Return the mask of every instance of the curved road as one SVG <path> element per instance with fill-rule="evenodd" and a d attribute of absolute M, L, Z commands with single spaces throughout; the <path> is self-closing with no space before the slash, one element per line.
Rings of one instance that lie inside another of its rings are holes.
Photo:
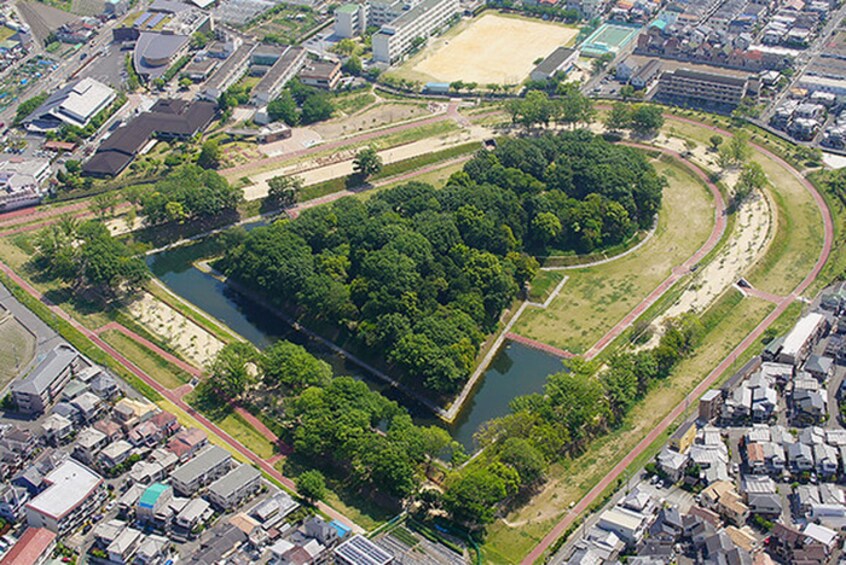
<path fill-rule="evenodd" d="M 567 513 L 523 560 L 521 565 L 530 565 L 538 561 L 554 542 L 573 524 L 577 517 L 588 509 L 623 473 L 674 421 L 684 413 L 686 406 L 695 401 L 711 386 L 712 386 L 746 349 L 753 345 L 764 332 L 817 277 L 828 259 L 833 245 L 834 234 L 832 218 L 824 199 L 812 184 L 790 165 L 772 152 L 756 144 L 750 144 L 758 151 L 777 162 L 799 180 L 812 196 L 822 216 L 824 225 L 824 242 L 819 256 L 812 270 L 799 284 L 789 296 L 783 298 L 772 312 L 716 367 L 650 432 L 596 485 Z M 668 118 L 688 123 L 730 137 L 732 134 L 722 129 L 689 119 L 666 113 Z"/>

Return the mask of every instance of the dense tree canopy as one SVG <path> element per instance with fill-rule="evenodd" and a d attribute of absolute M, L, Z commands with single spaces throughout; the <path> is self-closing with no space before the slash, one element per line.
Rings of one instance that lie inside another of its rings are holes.
<path fill-rule="evenodd" d="M 148 223 L 152 225 L 176 221 L 186 221 L 216 217 L 225 212 L 235 210 L 242 197 L 240 190 L 230 186 L 227 180 L 214 171 L 204 169 L 198 165 L 186 164 L 176 168 L 164 179 L 156 183 L 153 190 L 141 196 L 142 209 Z"/>
<path fill-rule="evenodd" d="M 440 191 L 421 183 L 411 183 L 375 194 L 367 203 L 351 198 L 303 211 L 299 218 L 252 230 L 242 243 L 229 249 L 220 264 L 226 274 L 264 294 L 269 299 L 310 319 L 320 319 L 347 327 L 364 347 L 379 351 L 404 374 L 438 394 L 455 392 L 472 371 L 479 346 L 522 285 L 535 273 L 538 264 L 530 255 L 560 250 L 588 251 L 622 242 L 638 229 L 650 227 L 659 208 L 664 181 L 641 154 L 630 148 L 614 146 L 585 130 L 535 138 L 506 140 L 493 152 L 481 152 Z"/>
<path fill-rule="evenodd" d="M 143 260 L 134 255 L 124 243 L 112 237 L 107 227 L 100 221 L 89 221 L 81 223 L 69 216 L 48 227 L 38 234 L 36 241 L 35 265 L 52 278 L 60 279 L 78 288 L 88 288 L 110 297 L 122 289 L 133 290 L 139 288 L 149 277 L 149 271 Z"/>

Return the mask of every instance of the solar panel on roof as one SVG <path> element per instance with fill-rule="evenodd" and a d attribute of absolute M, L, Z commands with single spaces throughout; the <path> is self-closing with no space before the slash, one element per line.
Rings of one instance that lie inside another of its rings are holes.
<path fill-rule="evenodd" d="M 148 12 L 146 12 L 140 16 L 135 22 L 135 26 L 139 28 L 142 27 L 145 22 L 153 16 L 154 15 Z"/>
<path fill-rule="evenodd" d="M 157 13 L 159 14 L 155 14 L 154 18 L 147 23 L 146 26 L 148 29 L 152 29 L 168 16 L 162 13 Z"/>

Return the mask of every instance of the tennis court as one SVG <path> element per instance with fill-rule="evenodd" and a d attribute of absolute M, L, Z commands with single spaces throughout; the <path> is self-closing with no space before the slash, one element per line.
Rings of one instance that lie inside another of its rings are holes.
<path fill-rule="evenodd" d="M 607 53 L 615 54 L 631 41 L 636 36 L 640 29 L 639 26 L 606 23 L 597 28 L 585 41 L 580 48 L 582 55 L 589 57 L 599 57 Z"/>

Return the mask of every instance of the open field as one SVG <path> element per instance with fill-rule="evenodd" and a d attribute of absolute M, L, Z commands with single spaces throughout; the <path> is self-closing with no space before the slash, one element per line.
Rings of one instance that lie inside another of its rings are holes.
<path fill-rule="evenodd" d="M 119 351 L 133 363 L 163 386 L 170 389 L 174 389 L 190 381 L 190 375 L 176 367 L 118 331 L 110 330 L 100 334 L 102 339 Z"/>
<path fill-rule="evenodd" d="M 487 13 L 477 19 L 463 22 L 438 39 L 392 74 L 413 80 L 451 82 L 459 80 L 478 83 L 482 85 L 493 83 L 504 84 L 516 84 L 525 79 L 533 68 L 535 59 L 546 57 L 558 47 L 570 44 L 578 33 L 577 28 L 491 13 Z"/>
<path fill-rule="evenodd" d="M 655 234 L 647 243 L 636 251 L 619 260 L 592 267 L 567 271 L 570 279 L 546 310 L 528 308 L 514 328 L 515 333 L 576 353 L 585 352 L 665 279 L 671 274 L 673 268 L 684 262 L 706 241 L 713 227 L 713 199 L 703 184 L 688 171 L 679 165 L 662 161 L 655 161 L 656 169 L 667 177 L 669 185 L 664 192 L 662 208 Z"/>
<path fill-rule="evenodd" d="M 580 499 L 626 454 L 678 404 L 690 390 L 742 340 L 775 306 L 771 303 L 751 298 L 739 300 L 739 293 L 730 289 L 730 294 L 713 306 L 724 314 L 691 357 L 682 361 L 667 380 L 654 387 L 630 412 L 621 428 L 593 442 L 585 453 L 575 459 L 556 464 L 548 472 L 550 479 L 541 492 L 526 506 L 491 525 L 483 549 L 485 563 L 518 563 L 543 537 L 567 510 L 569 503 Z"/>
<path fill-rule="evenodd" d="M 2 389 L 18 375 L 19 371 L 31 361 L 35 355 L 36 337 L 28 330 L 13 316 L 4 310 L 0 310 L 0 389 Z"/>

